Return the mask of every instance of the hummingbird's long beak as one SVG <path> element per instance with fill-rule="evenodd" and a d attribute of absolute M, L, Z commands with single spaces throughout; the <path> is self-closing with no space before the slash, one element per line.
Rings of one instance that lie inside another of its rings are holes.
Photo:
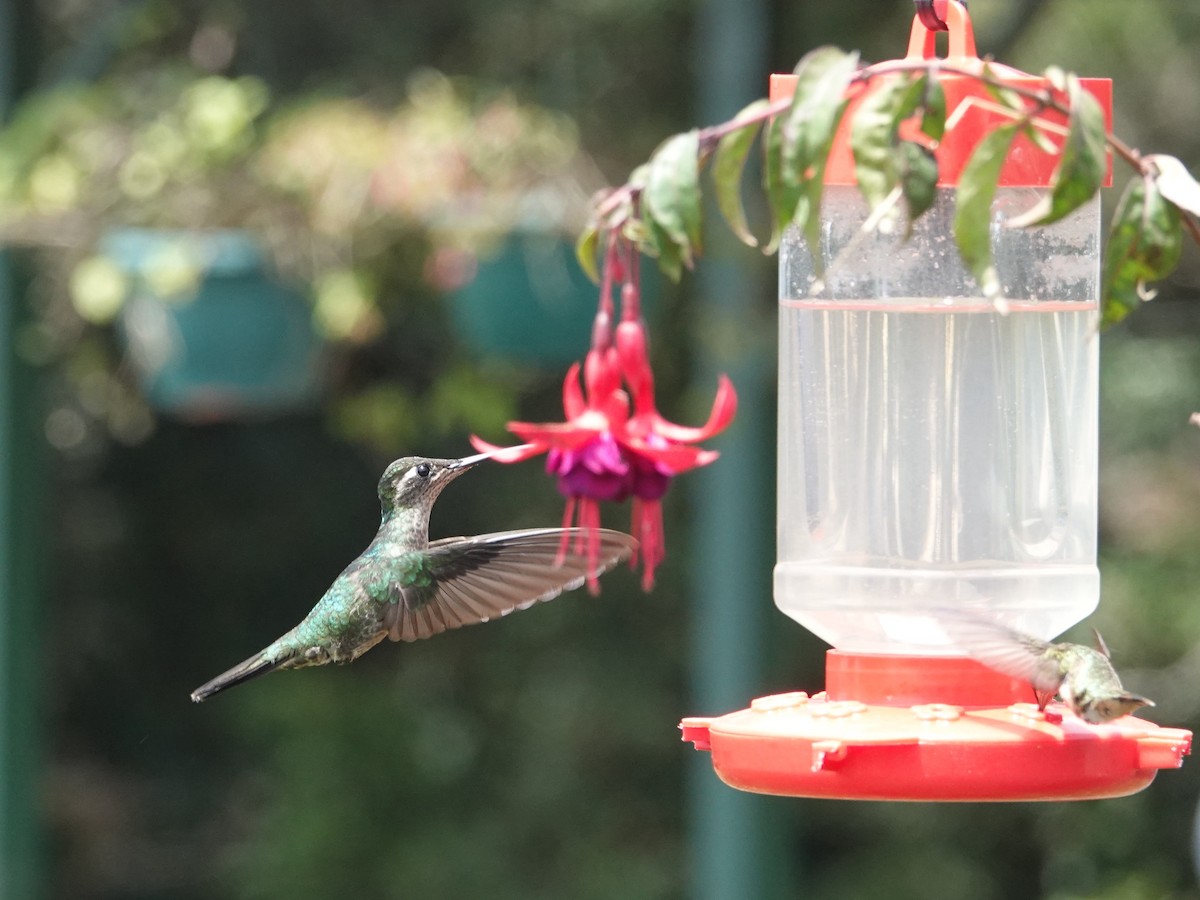
<path fill-rule="evenodd" d="M 453 471 L 464 470 L 468 469 L 489 458 L 490 454 L 486 453 L 482 453 L 458 459 L 451 463 L 447 468 Z"/>

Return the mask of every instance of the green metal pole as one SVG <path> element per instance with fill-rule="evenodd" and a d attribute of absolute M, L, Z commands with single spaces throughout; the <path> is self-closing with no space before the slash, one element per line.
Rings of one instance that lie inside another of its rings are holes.
<path fill-rule="evenodd" d="M 26 308 L 10 252 L 0 250 L 0 896 L 8 900 L 34 900 L 43 894 L 39 793 L 41 738 L 39 693 L 38 610 L 44 599 L 40 584 L 43 537 L 41 525 L 43 442 L 38 411 L 35 371 L 22 359 L 19 349 Z M 0 4 L 0 116 L 6 121 L 20 86 L 27 80 L 32 11 L 28 3 L 3 0 Z"/>
<path fill-rule="evenodd" d="M 712 444 L 723 454 L 719 463 L 692 476 L 694 511 L 691 651 L 692 663 L 690 713 L 709 715 L 744 708 L 763 686 L 766 629 L 774 612 L 771 575 L 774 558 L 774 376 L 774 290 L 769 268 L 731 236 L 711 207 L 707 211 L 706 252 L 695 273 L 703 333 L 706 337 L 701 384 L 712 385 L 721 370 L 731 375 L 739 391 L 739 415 L 733 426 Z M 696 753 L 689 771 L 690 896 L 695 900 L 728 900 L 741 897 L 768 900 L 788 896 L 788 864 L 778 817 L 780 800 L 736 791 L 717 780 L 707 753 Z M 728 119 L 750 100 L 765 93 L 767 77 L 767 8 L 764 0 L 705 0 L 700 7 L 696 49 L 700 115 L 705 125 Z"/>
<path fill-rule="evenodd" d="M 0 252 L 0 345 L 3 349 L 3 362 L 0 366 L 0 897 L 13 900 L 40 897 L 41 855 L 39 793 L 41 733 L 39 693 L 38 609 L 44 598 L 40 589 L 42 464 L 41 436 L 37 428 L 34 376 L 16 351 L 23 317 L 10 256 Z"/>

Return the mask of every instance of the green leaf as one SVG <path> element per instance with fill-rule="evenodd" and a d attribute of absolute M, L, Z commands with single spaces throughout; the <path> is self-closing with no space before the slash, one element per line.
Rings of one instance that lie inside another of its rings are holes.
<path fill-rule="evenodd" d="M 1074 76 L 1064 70 L 1060 66 L 1051 65 L 1044 71 L 1043 76 L 1052 87 L 1061 92 L 1065 93 L 1069 91 L 1069 85 L 1070 81 Z"/>
<path fill-rule="evenodd" d="M 599 199 L 592 199 L 594 214 L 601 204 L 607 207 L 605 214 L 597 223 L 601 231 L 610 231 L 629 223 L 638 221 L 638 205 L 644 184 L 638 186 L 632 175 L 624 190 L 620 190 L 614 202 L 610 193 L 606 196 L 598 195 Z"/>
<path fill-rule="evenodd" d="M 936 190 L 939 171 L 936 157 L 931 149 L 912 141 L 901 141 L 896 149 L 901 186 L 908 210 L 908 225 L 907 234 L 911 234 L 913 223 L 922 215 L 931 208 L 936 198 Z"/>
<path fill-rule="evenodd" d="M 701 211 L 699 181 L 699 131 L 694 130 L 671 137 L 661 145 L 651 158 L 642 197 L 644 214 L 655 221 L 680 249 L 684 262 L 690 266 L 695 255 L 699 253 L 701 240 Z"/>
<path fill-rule="evenodd" d="M 1049 193 L 1025 213 L 1009 220 L 1007 224 L 1012 227 L 1046 225 L 1060 220 L 1096 195 L 1107 173 L 1106 129 L 1103 111 L 1097 100 L 1083 88 L 1075 74 L 1066 75 L 1070 110 L 1067 135 L 1058 164 L 1053 174 Z"/>
<path fill-rule="evenodd" d="M 741 195 L 741 182 L 748 153 L 763 123 L 760 119 L 749 122 L 721 137 L 716 148 L 711 170 L 717 205 L 735 235 L 746 244 L 752 247 L 757 246 L 757 240 L 748 228 Z M 764 99 L 759 99 L 748 105 L 734 117 L 734 122 L 757 117 L 770 103 Z"/>
<path fill-rule="evenodd" d="M 598 284 L 600 280 L 597 257 L 598 251 L 600 230 L 598 224 L 595 220 L 590 220 L 577 238 L 575 249 L 577 259 L 582 269 L 592 281 Z"/>
<path fill-rule="evenodd" d="M 921 125 L 921 131 L 935 141 L 940 141 L 944 135 L 947 110 L 945 93 L 940 81 L 935 72 L 931 71 L 927 76 L 922 104 L 923 110 Z"/>
<path fill-rule="evenodd" d="M 984 297 L 994 302 L 1001 299 L 1001 285 L 992 259 L 990 238 L 991 208 L 998 178 L 1013 140 L 1019 130 L 1019 123 L 1013 123 L 994 129 L 980 141 L 960 175 L 956 196 L 956 210 L 953 228 L 955 239 L 962 259 L 977 280 Z"/>
<path fill-rule="evenodd" d="M 632 216 L 620 224 L 620 236 L 640 246 L 649 246 L 649 227 L 647 223 L 635 216 Z"/>
<path fill-rule="evenodd" d="M 1054 155 L 1059 153 L 1059 147 L 1051 140 L 1047 134 L 1034 124 L 1030 122 L 1023 128 L 1022 133 L 1040 150 L 1050 155 Z"/>
<path fill-rule="evenodd" d="M 784 183 L 798 185 L 809 176 L 809 170 L 827 157 L 839 122 L 846 105 L 845 93 L 858 67 L 858 54 L 846 52 L 830 45 L 812 50 L 801 59 L 796 68 L 797 82 L 792 104 L 783 116 L 782 140 L 783 144 L 782 169 Z"/>
<path fill-rule="evenodd" d="M 825 160 L 821 160 L 813 174 L 803 185 L 792 221 L 803 231 L 813 263 L 814 272 L 818 277 L 824 275 L 824 262 L 821 255 L 820 242 L 820 206 L 824 185 Z"/>
<path fill-rule="evenodd" d="M 1144 287 L 1146 282 L 1163 278 L 1170 274 L 1178 263 L 1182 247 L 1182 233 L 1179 209 L 1162 195 L 1155 180 L 1149 177 L 1132 179 L 1123 195 L 1114 214 L 1104 261 L 1102 297 L 1102 325 L 1107 326 L 1122 320 L 1145 299 L 1151 296 Z"/>
<path fill-rule="evenodd" d="M 676 283 L 680 280 L 686 257 L 684 249 L 662 226 L 658 221 L 650 217 L 644 217 L 645 235 L 638 248 L 648 255 L 657 258 L 659 269 Z"/>
<path fill-rule="evenodd" d="M 906 88 L 895 118 L 898 123 L 912 116 L 918 109 L 922 109 L 926 92 L 928 88 L 928 73 L 914 73 L 906 73 Z"/>
<path fill-rule="evenodd" d="M 838 125 L 847 105 L 846 92 L 858 68 L 858 54 L 826 46 L 812 51 L 800 60 L 796 68 L 797 82 L 792 104 L 771 129 L 767 158 L 767 188 L 776 216 L 776 229 L 770 249 L 775 247 L 783 228 L 792 221 L 804 232 L 818 272 L 821 267 L 819 243 L 819 215 L 825 167 Z M 782 217 L 785 212 L 791 212 L 790 218 Z"/>
<path fill-rule="evenodd" d="M 926 75 L 895 80 L 881 85 L 864 99 L 852 122 L 851 143 L 856 163 L 856 179 L 864 196 L 874 211 L 891 196 L 899 185 L 910 212 L 907 233 L 911 235 L 912 223 L 931 207 L 934 202 L 938 171 L 936 158 L 931 150 L 911 141 L 901 141 L 898 136 L 901 123 L 926 102 L 931 84 Z M 932 129 L 940 135 L 939 127 L 944 127 L 945 95 L 940 95 L 942 123 Z M 922 123 L 934 123 L 923 114 Z"/>
<path fill-rule="evenodd" d="M 903 107 L 910 94 L 911 78 L 890 78 L 875 86 L 863 99 L 851 122 L 850 141 L 855 163 L 855 177 L 862 194 L 872 211 L 887 198 L 898 182 L 899 176 L 893 151 L 897 141 L 897 129 L 903 114 Z"/>
<path fill-rule="evenodd" d="M 1145 156 L 1146 161 L 1152 163 L 1157 171 L 1155 182 L 1159 190 L 1166 199 L 1180 208 L 1193 215 L 1200 216 L 1200 185 L 1180 160 L 1172 156 L 1161 154 Z"/>
<path fill-rule="evenodd" d="M 997 75 L 989 64 L 985 62 L 981 72 L 981 78 L 988 79 L 983 81 L 985 89 L 993 99 L 1003 106 L 1019 114 L 1023 117 L 1027 111 L 1025 103 L 1021 96 L 1010 89 L 993 82 L 1002 82 L 1003 78 Z"/>
<path fill-rule="evenodd" d="M 629 186 L 637 191 L 644 191 L 646 184 L 648 183 L 650 171 L 650 163 L 646 162 L 639 165 L 631 172 L 628 181 Z"/>
<path fill-rule="evenodd" d="M 763 170 L 763 185 L 772 214 L 772 231 L 770 241 L 763 251 L 769 255 L 777 249 L 784 230 L 792 221 L 802 192 L 799 187 L 786 183 L 783 177 L 782 146 L 782 123 L 778 117 L 767 123 L 763 144 L 764 161 Z"/>

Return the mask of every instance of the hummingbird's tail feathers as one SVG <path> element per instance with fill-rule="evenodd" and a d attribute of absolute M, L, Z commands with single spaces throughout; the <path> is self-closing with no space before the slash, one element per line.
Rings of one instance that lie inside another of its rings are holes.
<path fill-rule="evenodd" d="M 391 641 L 413 641 L 467 625 L 489 621 L 553 598 L 563 592 L 582 586 L 587 579 L 605 572 L 632 554 L 638 543 L 630 535 L 607 529 L 588 530 L 589 554 L 568 551 L 560 557 L 564 528 L 544 528 L 444 539 L 429 544 L 426 578 L 402 588 L 398 600 L 385 611 L 383 624 Z M 579 529 L 566 529 L 569 549 Z"/>
<path fill-rule="evenodd" d="M 274 659 L 268 658 L 264 652 L 260 652 L 214 678 L 192 692 L 191 697 L 194 703 L 199 703 L 224 690 L 241 684 L 251 679 L 279 668 L 289 662 L 293 656 L 284 654 Z"/>

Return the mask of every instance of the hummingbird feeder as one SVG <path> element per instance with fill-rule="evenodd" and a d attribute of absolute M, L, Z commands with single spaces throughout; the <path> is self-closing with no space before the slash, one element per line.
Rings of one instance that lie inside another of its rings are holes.
<path fill-rule="evenodd" d="M 1100 289 L 1100 205 L 1097 197 L 1055 224 L 1021 228 L 1006 225 L 1045 194 L 1059 156 L 1018 134 L 1002 166 L 991 211 L 991 247 L 1006 309 L 986 297 L 961 260 L 952 233 L 956 184 L 979 141 L 1013 119 L 972 74 L 984 73 L 1015 88 L 1045 90 L 1048 80 L 978 59 L 967 9 L 956 0 L 919 1 L 907 55 L 910 61 L 935 59 L 937 30 L 949 31 L 942 81 L 947 127 L 936 147 L 938 182 L 932 206 L 907 235 L 868 223 L 871 211 L 859 193 L 846 125 L 837 135 L 827 167 L 818 248 L 792 227 L 780 245 L 778 546 L 773 589 L 778 608 L 833 646 L 827 655 L 825 691 L 764 696 L 737 713 L 682 721 L 683 738 L 711 754 L 715 771 L 728 785 L 745 790 L 795 796 L 887 800 L 1062 800 L 1122 796 L 1146 787 L 1159 769 L 1180 767 L 1192 733 L 1125 716 L 1103 725 L 1089 725 L 1060 703 L 1039 709 L 1029 685 L 966 657 L 938 622 L 940 612 L 971 607 L 1014 629 L 1048 640 L 1090 613 L 1097 606 L 1098 304 Z M 1084 78 L 1081 82 L 1111 120 L 1111 82 Z M 779 74 L 771 78 L 772 102 L 792 95 L 797 77 Z M 843 124 L 877 84 L 851 99 Z M 1047 108 L 1038 117 L 1061 126 L 1065 120 Z"/>

